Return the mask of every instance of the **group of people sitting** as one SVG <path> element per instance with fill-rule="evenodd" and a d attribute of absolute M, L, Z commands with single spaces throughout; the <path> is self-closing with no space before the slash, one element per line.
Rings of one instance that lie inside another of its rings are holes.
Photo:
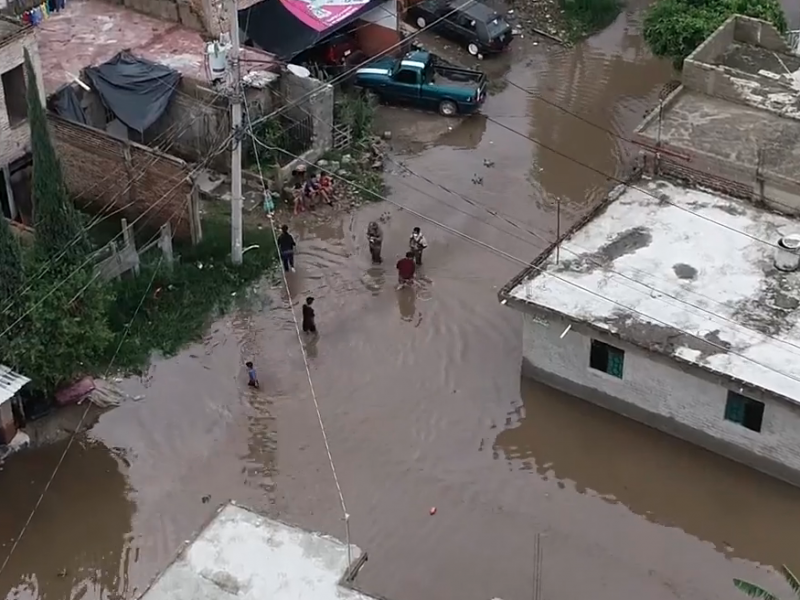
<path fill-rule="evenodd" d="M 321 202 L 332 207 L 335 199 L 333 179 L 325 172 L 317 173 L 307 169 L 305 165 L 300 164 L 292 173 L 294 182 L 293 187 L 293 194 L 294 216 L 302 212 L 315 209 Z"/>

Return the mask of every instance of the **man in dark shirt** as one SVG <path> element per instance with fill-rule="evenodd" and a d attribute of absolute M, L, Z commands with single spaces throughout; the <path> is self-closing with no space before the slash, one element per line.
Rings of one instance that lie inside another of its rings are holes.
<path fill-rule="evenodd" d="M 312 306 L 314 299 L 313 297 L 307 297 L 305 303 L 302 307 L 302 329 L 304 333 L 311 334 L 316 334 L 317 330 L 315 324 L 315 312 Z"/>
<path fill-rule="evenodd" d="M 399 260 L 396 266 L 398 272 L 399 284 L 400 286 L 407 285 L 412 283 L 415 275 L 416 266 L 413 253 L 409 251 L 406 253 L 405 257 Z"/>
<path fill-rule="evenodd" d="M 277 239 L 280 255 L 283 265 L 285 271 L 295 272 L 294 263 L 294 252 L 296 245 L 294 238 L 288 231 L 288 226 L 284 224 L 281 228 L 281 233 Z"/>

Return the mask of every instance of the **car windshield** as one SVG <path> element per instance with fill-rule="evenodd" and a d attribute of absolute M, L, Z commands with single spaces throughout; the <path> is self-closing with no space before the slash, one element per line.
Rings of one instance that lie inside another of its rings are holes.
<path fill-rule="evenodd" d="M 491 21 L 487 23 L 487 31 L 490 37 L 491 38 L 499 35 L 505 32 L 509 28 L 509 24 L 501 17 L 496 17 Z"/>

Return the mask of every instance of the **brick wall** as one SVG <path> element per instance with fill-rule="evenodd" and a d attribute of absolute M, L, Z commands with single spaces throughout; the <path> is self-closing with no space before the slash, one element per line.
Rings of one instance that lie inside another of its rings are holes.
<path fill-rule="evenodd" d="M 45 99 L 40 60 L 36 40 L 37 32 L 35 28 L 26 27 L 17 34 L 0 42 L 0 73 L 5 73 L 16 67 L 24 64 L 24 50 L 28 48 L 38 80 L 38 87 L 43 103 Z M 30 150 L 30 132 L 27 121 L 11 126 L 6 108 L 5 93 L 0 93 L 0 165 L 5 165 L 22 156 Z"/>
<path fill-rule="evenodd" d="M 196 195 L 190 175 L 191 169 L 184 161 L 152 150 L 136 143 L 116 139 L 99 130 L 70 122 L 53 115 L 48 115 L 54 143 L 61 161 L 67 186 L 71 194 L 95 210 L 103 209 L 110 204 L 121 211 L 119 215 L 132 220 L 147 212 L 137 224 L 153 230 L 169 220 L 176 238 L 192 239 L 192 231 L 196 226 Z"/>
<path fill-rule="evenodd" d="M 759 469 L 795 483 L 800 483 L 800 407 L 788 401 L 746 388 L 741 392 L 766 404 L 762 432 L 755 432 L 723 419 L 728 389 L 739 392 L 741 388 L 738 383 L 699 368 L 686 365 L 663 355 L 650 352 L 594 330 L 585 325 L 575 324 L 567 336 L 559 337 L 570 322 L 549 313 L 537 313 L 533 307 L 523 318 L 523 370 L 527 374 L 565 391 Z M 589 367 L 590 344 L 592 338 L 620 348 L 625 352 L 622 380 Z"/>

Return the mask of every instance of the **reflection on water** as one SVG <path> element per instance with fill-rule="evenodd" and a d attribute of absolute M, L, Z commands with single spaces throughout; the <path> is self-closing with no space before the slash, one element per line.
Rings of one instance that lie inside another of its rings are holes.
<path fill-rule="evenodd" d="M 130 548 L 132 521 L 136 508 L 125 475 L 123 461 L 103 444 L 81 437 L 74 442 L 49 490 L 0 578 L 0 597 L 19 599 L 61 600 L 69 597 L 124 598 L 129 594 L 128 569 L 133 559 Z M 0 513 L 0 546 L 3 560 L 41 494 L 43 487 L 64 449 L 65 442 L 48 447 L 40 452 L 19 454 L 0 469 L 0 491 L 2 506 Z"/>
<path fill-rule="evenodd" d="M 708 540 L 735 556 L 777 565 L 796 555 L 795 543 L 783 534 L 800 526 L 800 514 L 795 509 L 800 503 L 800 490 L 719 456 L 536 382 L 524 379 L 521 384 L 523 404 L 513 413 L 511 426 L 497 435 L 494 448 L 512 464 L 524 470 L 534 468 L 541 476 L 554 477 L 583 493 L 590 492 L 619 503 L 657 523 L 679 528 L 704 540 Z M 781 515 L 781 519 L 765 519 L 765 515 Z"/>

